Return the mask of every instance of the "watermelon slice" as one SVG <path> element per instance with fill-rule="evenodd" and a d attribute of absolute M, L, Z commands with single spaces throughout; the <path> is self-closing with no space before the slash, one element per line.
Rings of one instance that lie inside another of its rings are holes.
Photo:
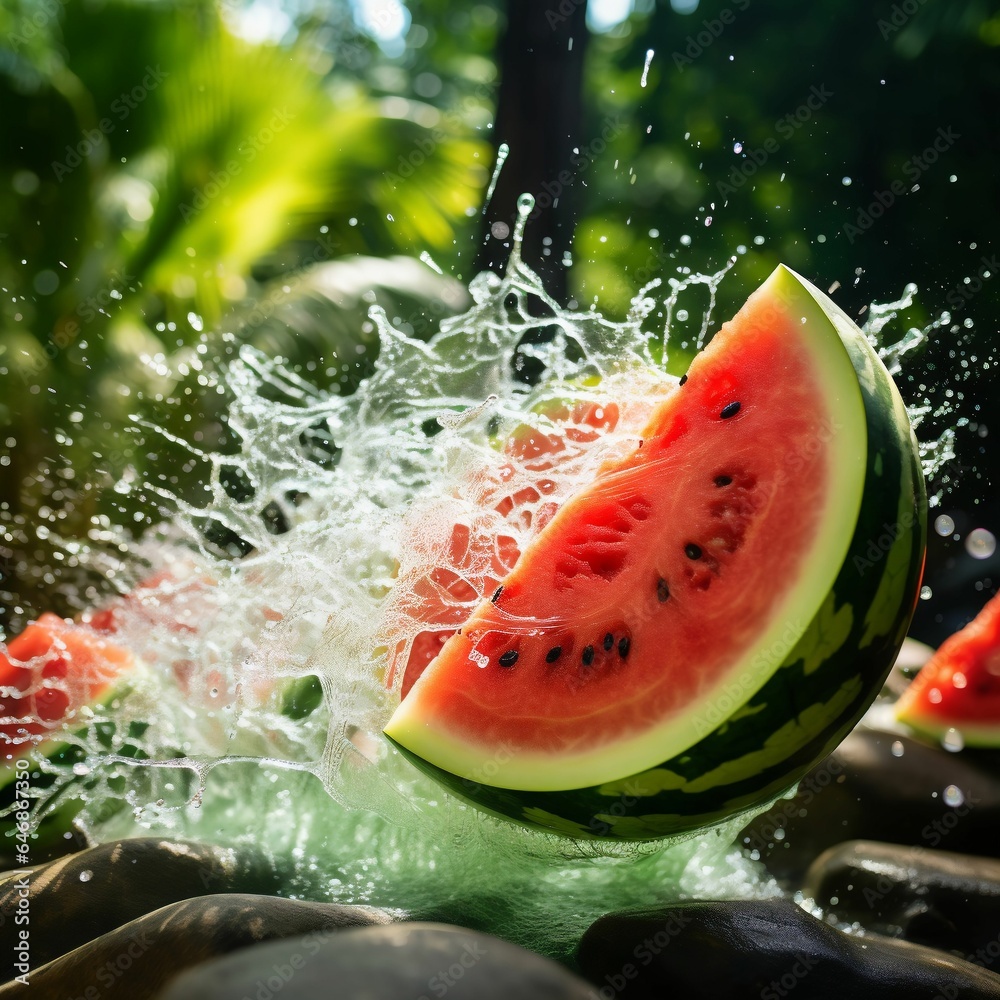
<path fill-rule="evenodd" d="M 567 500 L 531 540 L 492 594 L 482 591 L 467 618 L 420 674 L 385 727 L 386 734 L 416 765 L 482 808 L 561 833 L 643 839 L 691 829 L 761 802 L 783 790 L 843 737 L 877 692 L 901 644 L 915 604 L 924 547 L 926 504 L 915 444 L 902 401 L 866 339 L 839 308 L 795 273 L 781 266 L 693 362 L 684 384 L 656 407 L 633 454 L 605 464 L 591 484 Z M 892 526 L 877 562 L 865 557 Z"/>
<path fill-rule="evenodd" d="M 5 654 L 0 653 L 0 759 L 9 762 L 53 736 L 76 718 L 81 707 L 95 702 L 134 665 L 132 655 L 124 648 L 113 643 L 95 627 L 70 621 L 45 612 L 7 645 Z"/>
<path fill-rule="evenodd" d="M 992 598 L 967 626 L 947 639 L 920 671 L 897 702 L 896 715 L 899 720 L 922 733 L 939 738 L 952 729 L 957 731 L 966 745 L 984 747 L 1000 747 L 1000 593 Z"/>

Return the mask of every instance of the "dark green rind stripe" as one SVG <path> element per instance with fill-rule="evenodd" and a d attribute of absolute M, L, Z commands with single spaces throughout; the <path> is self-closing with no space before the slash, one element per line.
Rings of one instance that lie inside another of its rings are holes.
<path fill-rule="evenodd" d="M 499 788 L 460 778 L 434 766 L 394 744 L 414 765 L 480 809 L 543 829 L 572 836 L 646 840 L 674 836 L 713 824 L 778 795 L 832 750 L 855 725 L 883 684 L 906 633 L 917 601 L 926 539 L 927 502 L 915 443 L 902 401 L 889 376 L 866 341 L 845 331 L 843 339 L 861 383 L 869 436 L 864 498 L 850 547 L 827 600 L 772 678 L 746 702 L 737 691 L 722 694 L 717 714 L 721 724 L 686 752 L 642 773 L 608 785 L 553 792 L 528 792 Z"/>

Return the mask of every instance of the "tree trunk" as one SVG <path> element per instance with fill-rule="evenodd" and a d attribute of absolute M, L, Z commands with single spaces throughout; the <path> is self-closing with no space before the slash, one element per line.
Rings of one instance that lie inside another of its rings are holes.
<path fill-rule="evenodd" d="M 537 205 L 527 225 L 523 247 L 524 262 L 538 271 L 548 292 L 561 302 L 567 299 L 567 270 L 561 260 L 571 248 L 579 201 L 571 161 L 574 147 L 581 145 L 583 62 L 587 39 L 586 0 L 507 0 L 507 26 L 499 47 L 498 60 L 501 82 L 494 133 L 495 149 L 505 142 L 511 149 L 484 217 L 482 240 L 475 268 L 502 271 L 509 256 L 518 196 L 527 191 L 534 195 Z"/>

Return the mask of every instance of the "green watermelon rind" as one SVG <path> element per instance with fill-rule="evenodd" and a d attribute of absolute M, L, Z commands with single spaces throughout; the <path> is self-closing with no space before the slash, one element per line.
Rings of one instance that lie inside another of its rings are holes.
<path fill-rule="evenodd" d="M 815 763 L 833 749 L 856 724 L 881 687 L 907 632 L 919 590 L 926 536 L 927 504 L 917 447 L 900 394 L 869 343 L 837 305 L 795 273 L 786 268 L 779 289 L 796 282 L 785 305 L 793 305 L 797 289 L 805 289 L 835 326 L 849 355 L 861 387 L 868 432 L 864 490 L 854 534 L 833 584 L 801 638 L 759 691 L 725 691 L 716 709 L 720 724 L 691 747 L 654 767 L 618 781 L 578 789 L 536 792 L 507 789 L 451 774 L 390 741 L 418 768 L 479 809 L 538 828 L 579 838 L 606 837 L 628 840 L 659 839 L 701 829 L 768 800 L 792 785 Z"/>

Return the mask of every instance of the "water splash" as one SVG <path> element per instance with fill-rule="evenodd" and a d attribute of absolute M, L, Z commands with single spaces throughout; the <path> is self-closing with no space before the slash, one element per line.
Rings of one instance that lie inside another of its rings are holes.
<path fill-rule="evenodd" d="M 443 567 L 472 592 L 452 597 L 455 608 L 482 600 L 494 584 L 497 553 L 476 547 L 475 539 L 509 538 L 514 550 L 524 548 L 549 504 L 573 494 L 609 458 L 630 450 L 650 408 L 678 382 L 664 370 L 671 324 L 694 315 L 699 349 L 712 329 L 717 289 L 737 258 L 715 273 L 666 276 L 667 295 L 658 303 L 659 278 L 640 290 L 624 323 L 560 307 L 521 258 L 521 239 L 535 201 L 527 194 L 520 199 L 506 275 L 481 274 L 471 282 L 472 309 L 445 322 L 429 343 L 405 335 L 377 307 L 371 312 L 381 348 L 375 370 L 352 396 L 327 396 L 277 362 L 247 347 L 218 381 L 231 400 L 228 421 L 235 447 L 221 454 L 158 430 L 202 470 L 205 498 L 183 501 L 157 482 L 144 485 L 172 514 L 136 546 L 121 529 L 103 522 L 74 557 L 97 565 L 115 581 L 116 640 L 135 652 L 142 664 L 100 705 L 93 706 L 59 758 L 34 753 L 36 816 L 52 815 L 75 795 L 86 801 L 77 823 L 96 842 L 147 831 L 261 846 L 293 863 L 288 892 L 312 898 L 397 906 L 421 916 L 441 916 L 441 900 L 467 897 L 467 922 L 564 958 L 589 920 L 613 907 L 665 902 L 691 892 L 719 897 L 773 894 L 778 891 L 755 862 L 729 846 L 745 818 L 737 817 L 719 830 L 669 846 L 567 841 L 485 816 L 457 801 L 409 766 L 379 738 L 415 642 L 429 623 L 400 597 L 399 580 L 421 583 L 427 566 Z M 560 437 L 566 451 L 543 497 L 529 457 L 501 446 L 526 425 L 533 434 Z M 918 346 L 913 336 L 886 346 L 883 331 L 913 293 L 872 309 L 867 332 L 893 366 Z M 646 321 L 662 305 L 665 329 L 647 331 Z M 472 542 L 453 553 L 456 527 Z M 136 591 L 135 584 L 156 569 L 161 575 Z M 615 419 L 580 419 L 599 410 Z"/>

